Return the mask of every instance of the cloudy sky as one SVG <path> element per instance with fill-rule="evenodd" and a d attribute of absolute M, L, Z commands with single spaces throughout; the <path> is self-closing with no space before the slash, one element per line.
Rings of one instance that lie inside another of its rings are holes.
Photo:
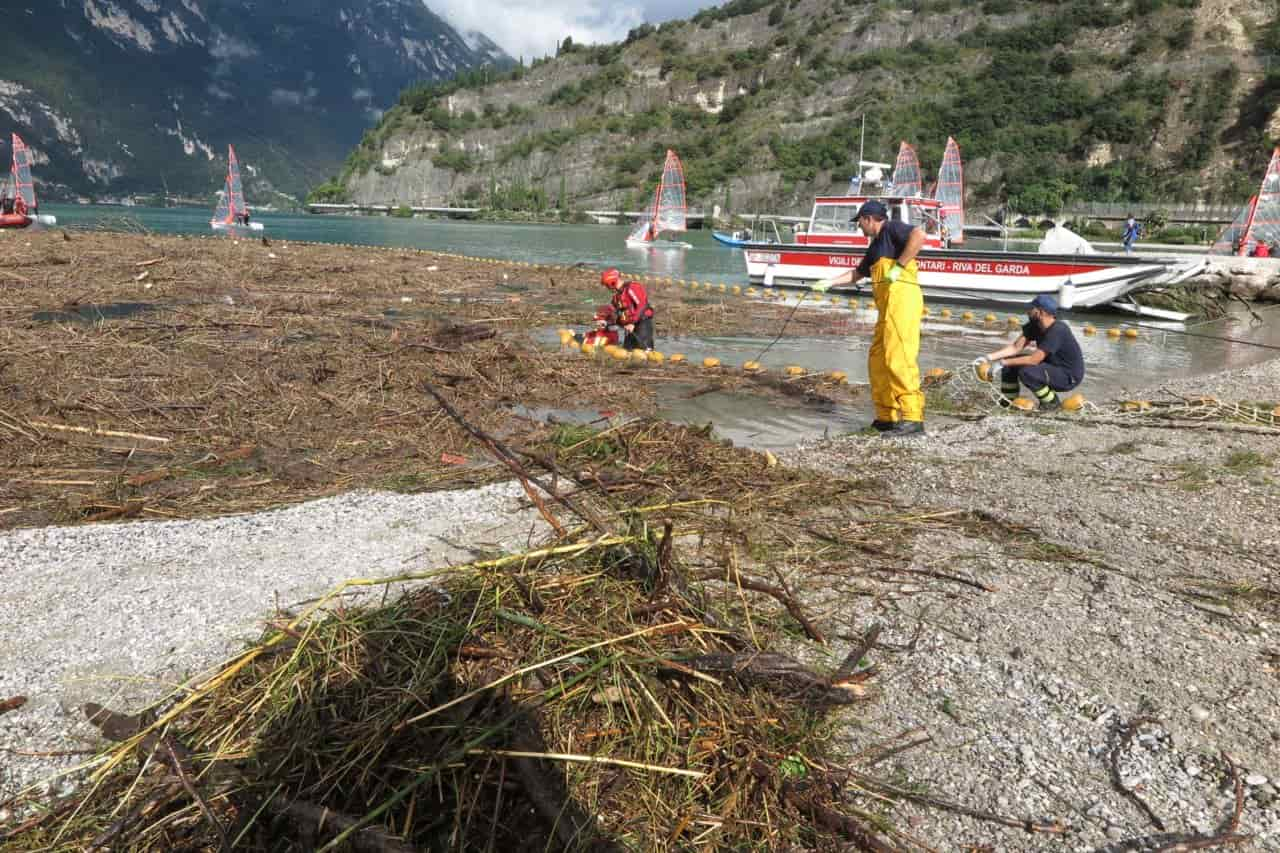
<path fill-rule="evenodd" d="M 554 54 L 556 45 L 568 34 L 577 42 L 594 43 L 620 40 L 632 28 L 645 21 L 657 23 L 674 18 L 687 17 L 701 8 L 717 4 L 717 0 L 643 0 L 635 4 L 604 0 L 481 0 L 425 0 L 430 8 L 464 31 L 476 30 L 490 37 L 515 58 L 523 56 L 527 62 L 535 57 Z"/>

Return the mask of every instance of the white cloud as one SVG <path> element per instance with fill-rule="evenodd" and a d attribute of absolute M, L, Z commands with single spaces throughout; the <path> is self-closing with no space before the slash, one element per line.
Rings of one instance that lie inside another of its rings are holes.
<path fill-rule="evenodd" d="M 526 61 L 545 55 L 554 55 L 558 43 L 568 35 L 577 43 L 606 43 L 623 39 L 628 30 L 639 25 L 644 19 L 642 9 L 600 0 L 511 0 L 500 7 L 493 3 L 479 3 L 474 0 L 431 0 L 429 6 L 461 31 L 477 31 L 489 37 L 514 57 L 523 56 Z"/>

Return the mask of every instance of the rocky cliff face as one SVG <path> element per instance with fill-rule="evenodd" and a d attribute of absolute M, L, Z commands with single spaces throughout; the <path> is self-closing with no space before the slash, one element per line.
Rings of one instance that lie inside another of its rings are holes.
<path fill-rule="evenodd" d="M 843 189 L 855 168 L 861 138 L 859 118 L 867 115 L 866 157 L 891 161 L 901 139 L 916 143 L 927 176 L 936 171 L 947 135 L 956 136 L 965 154 L 971 203 L 995 207 L 1012 201 L 1049 209 L 1072 197 L 1115 201 L 1200 198 L 1229 201 L 1261 176 L 1280 103 L 1280 76 L 1268 76 L 1267 33 L 1272 33 L 1280 55 L 1280 25 L 1273 5 L 1253 0 L 1142 0 L 1133 4 L 1083 0 L 1053 5 L 1023 0 L 992 0 L 979 4 L 935 0 L 897 4 L 833 4 L 828 0 L 735 1 L 689 20 L 637 31 L 623 44 L 576 49 L 500 82 L 403 97 L 349 159 L 340 182 L 351 200 L 370 203 L 474 204 L 517 187 L 554 206 L 563 193 L 575 209 L 636 205 L 650 192 L 666 146 L 685 158 L 692 204 L 777 212 L 806 210 L 813 194 Z"/>
<path fill-rule="evenodd" d="M 481 34 L 461 35 L 416 0 L 47 0 L 9 8 L 0 27 L 0 113 L 37 153 L 37 176 L 53 194 L 116 194 L 140 192 L 208 193 L 225 167 L 226 144 L 236 144 L 252 192 L 255 181 L 296 193 L 332 169 L 404 87 L 417 80 L 438 80 L 486 63 L 505 64 L 511 61 Z"/>

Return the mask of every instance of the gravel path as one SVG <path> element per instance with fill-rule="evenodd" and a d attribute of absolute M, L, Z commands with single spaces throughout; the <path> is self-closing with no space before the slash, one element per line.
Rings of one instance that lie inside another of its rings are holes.
<path fill-rule="evenodd" d="M 858 476 L 885 475 L 894 482 L 894 497 L 920 508 L 982 510 L 1033 530 L 1040 541 L 1019 549 L 994 527 L 990 538 L 925 533 L 917 537 L 911 566 L 974 578 L 995 591 L 985 592 L 952 583 L 926 584 L 908 594 L 884 596 L 858 621 L 882 620 L 883 695 L 867 708 L 854 748 L 918 727 L 933 740 L 876 767 L 883 777 L 922 787 L 932 796 L 1013 817 L 1063 820 L 1067 836 L 1036 835 L 936 809 L 907 806 L 895 811 L 897 824 L 941 850 L 1146 850 L 1166 833 L 1213 833 L 1234 803 L 1223 752 L 1239 766 L 1246 798 L 1240 831 L 1255 836 L 1243 849 L 1280 851 L 1280 599 L 1263 600 L 1257 589 L 1280 590 L 1280 441 L 1277 437 L 1132 426 L 1093 425 L 999 414 L 980 422 L 936 427 L 921 441 L 847 437 L 779 454 L 783 462 Z M 1166 386 L 1179 393 L 1234 399 L 1280 399 L 1280 361 Z M 1148 804 L 1156 819 L 1115 788 L 1112 753 L 1121 781 Z M 1097 562 L 1073 560 L 1062 549 L 1086 550 Z M 1124 740 L 1131 720 L 1153 718 Z"/>
<path fill-rule="evenodd" d="M 0 700 L 19 695 L 30 698 L 26 707 L 0 717 L 0 799 L 74 762 L 72 757 L 51 758 L 20 755 L 14 750 L 45 752 L 84 748 L 94 734 L 76 708 L 88 700 L 132 710 L 166 692 L 167 687 L 214 664 L 257 635 L 276 607 L 291 609 L 351 578 L 387 576 L 474 559 L 473 548 L 520 547 L 542 528 L 536 512 L 520 508 L 521 488 L 509 483 L 475 489 L 410 495 L 358 492 L 263 513 L 206 520 L 24 529 L 0 534 L 0 609 Z"/>

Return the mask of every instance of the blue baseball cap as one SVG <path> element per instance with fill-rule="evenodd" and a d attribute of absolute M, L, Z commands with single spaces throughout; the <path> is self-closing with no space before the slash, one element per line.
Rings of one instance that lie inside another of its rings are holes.
<path fill-rule="evenodd" d="M 1038 294 L 1031 302 L 1028 310 L 1038 308 L 1052 315 L 1056 315 L 1059 307 L 1057 299 L 1053 296 L 1048 294 Z"/>
<path fill-rule="evenodd" d="M 872 199 L 863 203 L 855 215 L 855 219 L 859 219 L 865 216 L 870 216 L 882 219 L 887 219 L 888 215 L 888 211 L 886 207 L 882 202 Z"/>

